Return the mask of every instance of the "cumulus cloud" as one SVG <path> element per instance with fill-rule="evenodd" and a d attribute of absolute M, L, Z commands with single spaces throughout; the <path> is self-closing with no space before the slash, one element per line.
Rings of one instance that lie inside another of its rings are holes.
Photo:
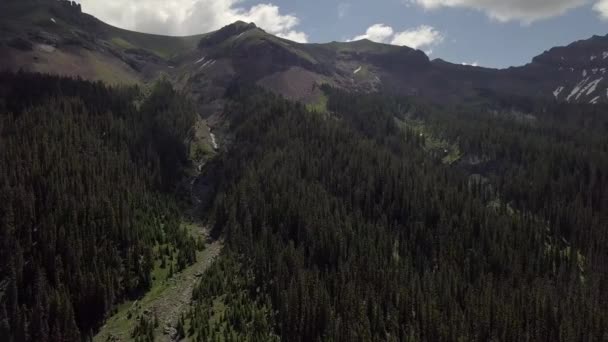
<path fill-rule="evenodd" d="M 445 7 L 451 7 L 470 8 L 484 12 L 492 18 L 501 22 L 516 21 L 520 21 L 523 23 L 530 23 L 539 20 L 561 15 L 570 10 L 588 3 L 589 0 L 409 0 L 409 2 L 419 5 L 429 10 Z M 608 5 L 606 0 L 600 0 L 595 7 L 603 7 L 604 13 L 608 14 Z"/>
<path fill-rule="evenodd" d="M 295 42 L 304 43 L 308 42 L 308 37 L 306 33 L 295 31 L 289 31 L 285 33 L 277 33 L 277 36 L 281 38 L 287 39 Z"/>
<path fill-rule="evenodd" d="M 391 43 L 392 45 L 408 46 L 416 49 L 420 47 L 431 46 L 439 43 L 443 41 L 443 35 L 438 31 L 432 27 L 426 25 L 422 25 L 417 28 L 396 33 L 393 37 Z"/>
<path fill-rule="evenodd" d="M 305 33 L 297 30 L 300 20 L 294 15 L 281 13 L 278 6 L 268 3 L 245 7 L 240 4 L 241 0 L 132 0 L 128 2 L 121 0 L 80 0 L 84 11 L 96 16 L 102 20 L 118 27 L 150 33 L 174 35 L 187 35 L 203 33 L 215 30 L 239 20 L 254 23 L 269 33 L 299 42 L 305 42 L 309 39 Z"/>
<path fill-rule="evenodd" d="M 390 37 L 394 36 L 394 31 L 392 27 L 382 24 L 376 24 L 371 26 L 367 29 L 365 34 L 359 35 L 352 39 L 352 41 L 355 41 L 364 39 L 368 39 L 372 41 L 383 43 L 387 43 Z"/>
<path fill-rule="evenodd" d="M 416 49 L 426 47 L 431 47 L 440 43 L 443 41 L 444 37 L 441 33 L 431 26 L 426 25 L 422 25 L 416 28 L 411 29 L 399 32 L 395 32 L 393 28 L 384 24 L 375 24 L 368 28 L 365 34 L 357 36 L 349 41 L 354 41 L 364 39 L 368 39 L 376 42 L 402 46 L 407 46 Z M 432 49 L 428 51 L 432 54 Z"/>
<path fill-rule="evenodd" d="M 474 61 L 476 62 L 469 63 L 465 62 L 461 63 L 462 65 L 467 66 L 472 66 L 476 67 L 479 66 L 478 62 Z"/>

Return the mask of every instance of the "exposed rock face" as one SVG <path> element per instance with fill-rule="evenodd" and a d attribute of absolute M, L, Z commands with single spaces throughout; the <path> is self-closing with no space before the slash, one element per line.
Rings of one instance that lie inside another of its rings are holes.
<path fill-rule="evenodd" d="M 221 43 L 225 41 L 229 38 L 240 34 L 246 31 L 257 28 L 256 24 L 239 21 L 238 22 L 228 25 L 213 33 L 201 39 L 199 45 L 202 48 L 216 45 Z"/>
<path fill-rule="evenodd" d="M 563 47 L 555 47 L 534 58 L 532 63 L 521 68 L 517 72 L 520 76 L 526 77 L 538 86 L 546 83 L 543 93 L 560 101 L 568 102 L 591 103 L 608 102 L 608 95 L 607 91 L 608 85 L 608 36 L 595 36 L 587 40 L 582 40 Z"/>
<path fill-rule="evenodd" d="M 397 50 L 381 54 L 369 54 L 369 59 L 372 63 L 380 66 L 391 72 L 408 72 L 412 70 L 422 71 L 420 70 L 428 70 L 431 66 L 429 58 L 421 51 L 405 47 L 402 47 Z"/>
<path fill-rule="evenodd" d="M 591 39 L 575 42 L 565 47 L 555 47 L 534 58 L 533 63 L 547 66 L 555 68 L 590 68 L 606 66 L 608 57 L 608 36 L 593 36 Z"/>
<path fill-rule="evenodd" d="M 199 46 L 215 59 L 229 60 L 234 71 L 233 76 L 241 80 L 257 82 L 274 91 L 286 88 L 290 91 L 278 91 L 292 98 L 305 100 L 311 96 L 309 89 L 320 83 L 327 83 L 357 91 L 383 91 L 408 95 L 426 97 L 437 102 L 455 102 L 478 97 L 536 97 L 568 102 L 595 103 L 608 102 L 608 77 L 603 77 L 608 69 L 608 37 L 597 37 L 574 43 L 567 47 L 554 48 L 535 58 L 529 65 L 501 70 L 459 65 L 439 60 L 432 61 L 421 51 L 408 48 L 384 45 L 365 40 L 351 43 L 299 44 L 279 39 L 245 23 L 237 23 L 223 28 L 202 40 Z M 285 83 L 288 73 L 294 81 Z M 306 82 L 306 84 L 298 85 L 292 82 Z M 294 94 L 300 89 L 301 94 Z"/>

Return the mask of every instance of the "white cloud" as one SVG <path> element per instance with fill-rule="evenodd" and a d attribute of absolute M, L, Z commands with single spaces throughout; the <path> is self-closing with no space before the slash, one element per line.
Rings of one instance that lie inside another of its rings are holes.
<path fill-rule="evenodd" d="M 394 35 L 392 39 L 391 44 L 395 45 L 406 46 L 416 49 L 420 48 L 418 47 L 431 46 L 437 44 L 443 41 L 443 35 L 438 31 L 432 27 L 426 25 L 422 25 L 417 28 L 399 32 Z"/>
<path fill-rule="evenodd" d="M 468 63 L 465 62 L 461 63 L 461 64 L 465 66 L 472 66 L 477 67 L 479 65 L 478 62 L 474 61 L 476 62 Z"/>
<path fill-rule="evenodd" d="M 375 42 L 383 43 L 387 43 L 388 39 L 394 34 L 392 27 L 382 24 L 376 24 L 371 26 L 367 29 L 365 34 L 357 36 L 351 40 L 354 41 L 365 39 L 368 39 Z"/>
<path fill-rule="evenodd" d="M 305 33 L 301 32 L 294 31 L 290 31 L 286 33 L 278 33 L 277 36 L 281 38 L 287 39 L 296 42 L 301 43 L 305 43 L 308 41 L 308 37 Z"/>
<path fill-rule="evenodd" d="M 561 15 L 570 10 L 588 3 L 591 0 L 408 0 L 410 2 L 431 10 L 443 7 L 451 7 L 470 8 L 484 12 L 493 19 L 503 22 L 514 21 L 520 21 L 523 23 L 530 23 L 539 20 Z M 603 12 L 608 14 L 608 6 L 605 0 L 600 0 L 596 6 L 603 6 L 606 11 Z M 604 5 L 599 4 L 604 3 Z"/>
<path fill-rule="evenodd" d="M 300 42 L 305 42 L 309 39 L 306 34 L 296 29 L 299 24 L 299 20 L 295 15 L 281 13 L 278 6 L 271 4 L 258 4 L 247 8 L 240 5 L 241 0 L 132 0 L 128 2 L 121 0 L 80 0 L 84 11 L 93 15 L 102 20 L 118 27 L 150 33 L 174 35 L 187 35 L 203 33 L 212 31 L 239 20 L 254 23 L 269 33 Z"/>
<path fill-rule="evenodd" d="M 593 7 L 594 10 L 599 13 L 600 17 L 605 20 L 608 19 L 608 0 L 599 0 Z"/>
<path fill-rule="evenodd" d="M 354 41 L 364 39 L 368 39 L 376 42 L 402 46 L 407 46 L 416 49 L 424 47 L 431 47 L 442 42 L 444 38 L 442 34 L 433 27 L 426 25 L 422 25 L 416 28 L 411 29 L 399 32 L 395 32 L 393 28 L 384 24 L 375 24 L 367 29 L 365 34 L 357 36 L 349 41 Z M 432 48 L 426 51 L 432 52 Z"/>

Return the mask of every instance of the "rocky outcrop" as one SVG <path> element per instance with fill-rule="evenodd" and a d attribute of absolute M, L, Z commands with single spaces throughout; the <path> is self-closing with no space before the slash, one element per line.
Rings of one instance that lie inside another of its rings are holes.
<path fill-rule="evenodd" d="M 199 45 L 200 48 L 210 47 L 221 43 L 225 41 L 232 36 L 236 36 L 246 31 L 257 28 L 256 24 L 239 21 L 237 22 L 226 26 L 214 32 L 207 35 L 200 40 Z"/>

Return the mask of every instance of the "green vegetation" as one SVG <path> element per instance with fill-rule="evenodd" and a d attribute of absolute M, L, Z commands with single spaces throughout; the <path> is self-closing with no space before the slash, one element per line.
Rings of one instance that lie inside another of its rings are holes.
<path fill-rule="evenodd" d="M 111 39 L 111 42 L 117 46 L 123 49 L 132 49 L 136 47 L 130 43 L 122 38 L 118 37 L 115 37 Z"/>
<path fill-rule="evenodd" d="M 117 72 L 113 62 L 123 64 L 123 49 L 147 57 L 143 49 L 165 60 L 146 65 L 139 77 L 153 77 L 154 69 L 178 68 L 170 73 L 203 102 L 223 135 L 222 148 L 213 149 L 208 124 L 197 115 L 194 104 L 161 75 L 156 83 L 119 86 L 43 75 L 0 73 L 0 337 L 8 342 L 51 341 L 150 341 L 166 338 L 191 341 L 605 341 L 608 334 L 608 105 L 589 106 L 506 96 L 492 90 L 474 88 L 495 74 L 489 69 L 478 69 L 469 79 L 442 61 L 430 65 L 422 52 L 368 41 L 302 45 L 274 37 L 241 22 L 205 36 L 165 37 L 116 29 L 80 13 L 80 7 L 68 2 L 11 0 L 0 4 L 1 25 L 12 39 L 28 37 L 43 29 L 49 40 L 68 41 L 77 54 L 61 48 L 49 49 L 34 65 L 62 69 L 86 61 L 74 74 L 96 74 L 108 84 L 135 82 L 128 73 Z M 391 87 L 411 80 L 462 101 L 449 107 L 385 93 L 365 94 L 330 88 L 329 83 L 346 87 L 354 77 L 354 88 Z M 261 79 L 301 94 L 308 104 L 295 103 L 240 82 L 256 82 Z M 491 86 L 514 88 L 521 84 L 506 76 Z M 198 45 L 207 62 L 218 61 L 215 67 L 200 71 Z M 98 52 L 96 43 L 113 45 L 118 51 Z M 386 78 L 364 84 L 373 71 Z M 33 54 L 26 40 L 17 53 Z M 417 65 L 429 67 L 418 74 Z M 354 76 L 350 68 L 362 66 Z"/>
<path fill-rule="evenodd" d="M 87 51 L 83 53 L 87 56 L 88 61 L 90 61 L 94 74 L 98 78 L 107 84 L 112 85 L 133 85 L 139 83 L 139 80 L 134 76 L 118 68 L 110 62 L 100 58 L 91 53 Z"/>
<path fill-rule="evenodd" d="M 143 49 L 153 53 L 164 59 L 168 60 L 181 53 L 194 49 L 197 45 L 199 41 L 204 35 L 199 35 L 184 37 L 179 37 L 165 36 L 135 32 L 108 26 L 107 31 L 108 38 L 115 44 L 125 49 L 129 46 Z"/>
<path fill-rule="evenodd" d="M 463 155 L 458 145 L 438 137 L 441 136 L 441 132 L 434 132 L 426 129 L 424 122 L 420 120 L 408 119 L 409 118 L 401 119 L 396 117 L 395 119 L 397 124 L 398 125 L 407 132 L 411 132 L 414 134 L 419 136 L 423 142 L 423 147 L 426 152 L 433 156 L 441 159 L 444 164 L 452 164 L 460 160 Z"/>
<path fill-rule="evenodd" d="M 104 341 L 114 338 L 119 338 L 123 340 L 129 340 L 136 337 L 133 332 L 139 330 L 135 335 L 141 335 L 157 337 L 165 334 L 165 328 L 173 323 L 173 319 L 187 310 L 187 303 L 179 304 L 189 299 L 188 294 L 188 287 L 194 284 L 194 279 L 202 273 L 217 252 L 217 248 L 213 249 L 206 248 L 202 240 L 202 234 L 200 226 L 192 223 L 183 223 L 182 227 L 188 235 L 195 240 L 198 248 L 195 261 L 189 266 L 180 265 L 179 258 L 180 250 L 169 244 L 157 245 L 154 250 L 155 259 L 152 273 L 152 286 L 143 297 L 122 304 L 105 323 L 100 332 L 94 337 L 95 341 Z M 157 321 L 153 326 L 148 323 Z"/>
<path fill-rule="evenodd" d="M 60 0 L 52 0 L 34 1 L 30 0 L 14 1 L 8 0 L 0 3 L 0 15 L 9 27 L 17 31 L 29 31 L 33 25 L 41 27 L 50 32 L 57 33 L 61 36 L 72 38 L 78 36 L 94 36 L 99 39 L 107 41 L 122 49 L 144 49 L 166 60 L 186 51 L 196 48 L 199 41 L 205 35 L 198 35 L 183 37 L 175 37 L 141 33 L 122 29 L 108 25 L 81 13 L 80 4 L 72 5 L 70 1 Z M 51 23 L 51 18 L 55 19 L 55 23 Z"/>
<path fill-rule="evenodd" d="M 318 64 L 318 61 L 300 44 L 271 35 L 258 28 L 252 28 L 240 34 L 233 35 L 227 39 L 221 40 L 221 44 L 217 47 L 221 54 L 230 55 L 236 46 L 246 51 L 257 46 L 266 46 L 269 44 L 276 45 L 279 49 L 283 49 L 309 63 L 312 65 Z"/>
<path fill-rule="evenodd" d="M 329 110 L 327 109 L 328 97 L 323 93 L 321 93 L 317 100 L 313 103 L 309 104 L 307 104 L 307 109 L 312 112 L 323 113 L 325 113 Z"/>
<path fill-rule="evenodd" d="M 215 154 L 208 126 L 204 121 L 199 119 L 196 123 L 194 127 L 194 136 L 193 140 L 191 144 L 190 153 L 190 160 L 197 162 L 201 162 L 208 159 Z"/>
<path fill-rule="evenodd" d="M 256 311 L 282 341 L 375 341 L 600 340 L 608 334 L 608 310 L 601 304 L 608 299 L 608 289 L 602 285 L 608 262 L 606 221 L 608 184 L 607 120 L 601 108 L 581 106 L 545 107 L 534 122 L 489 115 L 484 108 L 473 107 L 450 109 L 425 105 L 417 101 L 381 95 L 350 94 L 327 88 L 328 108 L 336 116 L 334 120 L 255 89 L 234 87 L 229 93 L 232 103 L 228 109 L 238 144 L 221 157 L 221 184 L 212 213 L 215 230 L 226 237 L 227 251 L 220 261 L 221 271 L 211 272 L 201 281 L 190 318 L 194 328 L 191 338 L 201 340 L 222 335 L 225 340 L 261 340 L 254 325 L 250 319 Z M 458 142 L 458 161 L 446 163 L 443 156 L 429 153 L 429 143 L 420 134 L 420 127 L 437 142 Z M 400 125 L 405 119 L 420 123 L 419 127 Z M 214 311 L 220 311 L 219 326 Z"/>
<path fill-rule="evenodd" d="M 102 84 L 41 75 L 0 73 L 0 179 L 0 197 L 4 203 L 0 210 L 0 276 L 2 287 L 0 306 L 1 333 L 9 341 L 85 340 L 89 338 L 115 306 L 127 300 L 134 300 L 153 287 L 156 259 L 159 245 L 172 250 L 178 270 L 194 262 L 197 243 L 180 226 L 180 213 L 173 192 L 186 167 L 189 136 L 196 115 L 189 102 L 166 82 L 159 82 L 138 109 L 133 105 L 140 91 L 136 88 L 110 88 Z"/>
<path fill-rule="evenodd" d="M 236 341 L 279 341 L 279 337 L 273 333 L 271 307 L 268 297 L 260 295 L 255 288 L 256 284 L 252 270 L 247 268 L 243 264 L 236 256 L 228 254 L 224 256 L 209 269 L 193 294 L 193 307 L 188 317 L 187 334 L 190 341 L 219 341 L 223 342 Z"/>

